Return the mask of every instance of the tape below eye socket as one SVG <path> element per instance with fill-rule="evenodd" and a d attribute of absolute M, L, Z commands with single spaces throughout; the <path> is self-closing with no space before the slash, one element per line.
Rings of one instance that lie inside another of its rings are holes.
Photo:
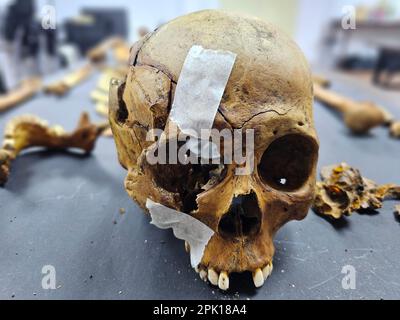
<path fill-rule="evenodd" d="M 153 224 L 159 228 L 164 229 L 172 228 L 176 238 L 187 241 L 190 246 L 190 251 L 191 267 L 196 268 L 201 261 L 206 245 L 214 234 L 213 230 L 203 223 L 189 215 L 169 208 L 155 202 L 147 198 L 146 206 L 149 210 L 152 219 L 151 224 Z"/>

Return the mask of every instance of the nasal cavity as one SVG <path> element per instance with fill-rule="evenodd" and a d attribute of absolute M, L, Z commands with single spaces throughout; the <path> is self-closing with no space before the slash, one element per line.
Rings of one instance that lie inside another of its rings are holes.
<path fill-rule="evenodd" d="M 256 194 L 253 192 L 247 195 L 241 195 L 234 198 L 228 211 L 220 220 L 218 229 L 220 236 L 227 238 L 235 238 L 246 237 L 256 235 L 260 231 L 262 214 L 259 207 Z"/>

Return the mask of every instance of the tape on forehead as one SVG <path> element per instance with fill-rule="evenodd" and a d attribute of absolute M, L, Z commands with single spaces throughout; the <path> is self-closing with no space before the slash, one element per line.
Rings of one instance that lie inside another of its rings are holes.
<path fill-rule="evenodd" d="M 191 264 L 193 268 L 197 267 L 201 261 L 205 248 L 210 239 L 214 235 L 214 231 L 205 224 L 189 215 L 166 207 L 147 198 L 146 206 L 149 210 L 152 219 L 151 223 L 159 228 L 164 229 L 172 228 L 176 238 L 187 241 L 190 246 L 190 252 Z"/>
<path fill-rule="evenodd" d="M 189 50 L 179 77 L 172 106 L 169 117 L 175 123 L 176 123 L 182 132 L 188 129 L 196 132 L 200 138 L 201 129 L 211 129 L 222 97 L 236 58 L 236 54 L 228 51 L 205 49 L 201 46 L 195 45 Z"/>

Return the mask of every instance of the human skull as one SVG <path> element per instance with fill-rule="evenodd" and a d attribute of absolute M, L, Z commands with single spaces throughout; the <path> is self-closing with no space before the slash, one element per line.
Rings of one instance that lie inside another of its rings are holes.
<path fill-rule="evenodd" d="M 255 286 L 260 286 L 271 271 L 274 252 L 273 238 L 280 227 L 290 220 L 300 220 L 305 217 L 314 197 L 317 158 L 319 145 L 314 127 L 312 110 L 313 90 L 309 67 L 302 53 L 292 40 L 273 26 L 259 19 L 212 10 L 207 10 L 180 17 L 162 26 L 136 43 L 131 50 L 130 69 L 124 82 L 112 82 L 110 90 L 110 120 L 121 165 L 129 171 L 124 184 L 127 192 L 144 209 L 147 198 L 168 207 L 191 215 L 211 228 L 215 233 L 207 244 L 198 270 L 203 278 L 207 275 L 212 284 L 217 284 L 219 274 L 227 277 L 230 273 L 252 271 Z M 218 129 L 254 129 L 254 171 L 247 175 L 235 175 L 237 164 L 219 165 L 184 165 L 180 164 L 150 165 L 146 160 L 145 154 L 154 142 L 146 141 L 147 131 L 154 128 L 165 129 L 174 97 L 175 89 L 186 55 L 193 44 L 216 50 L 226 50 L 235 53 L 237 57 L 212 127 Z"/>

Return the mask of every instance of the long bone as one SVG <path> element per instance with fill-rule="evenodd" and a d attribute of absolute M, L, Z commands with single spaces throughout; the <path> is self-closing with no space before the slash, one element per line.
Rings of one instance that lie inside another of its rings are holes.
<path fill-rule="evenodd" d="M 371 102 L 358 102 L 344 96 L 342 96 L 330 90 L 324 88 L 320 85 L 314 82 L 314 97 L 328 106 L 342 114 L 346 126 L 353 132 L 357 134 L 364 134 L 374 127 L 386 124 L 391 116 L 383 109 Z"/>
<path fill-rule="evenodd" d="M 22 81 L 20 86 L 16 89 L 5 95 L 0 95 L 0 112 L 3 112 L 30 98 L 40 90 L 41 86 L 41 80 L 38 78 L 30 78 Z"/>
<path fill-rule="evenodd" d="M 54 94 L 60 96 L 65 95 L 69 90 L 77 85 L 84 80 L 89 77 L 93 70 L 93 67 L 89 64 L 87 64 L 82 67 L 78 69 L 67 75 L 61 79 L 50 84 L 44 87 L 44 91 L 49 94 Z"/>

